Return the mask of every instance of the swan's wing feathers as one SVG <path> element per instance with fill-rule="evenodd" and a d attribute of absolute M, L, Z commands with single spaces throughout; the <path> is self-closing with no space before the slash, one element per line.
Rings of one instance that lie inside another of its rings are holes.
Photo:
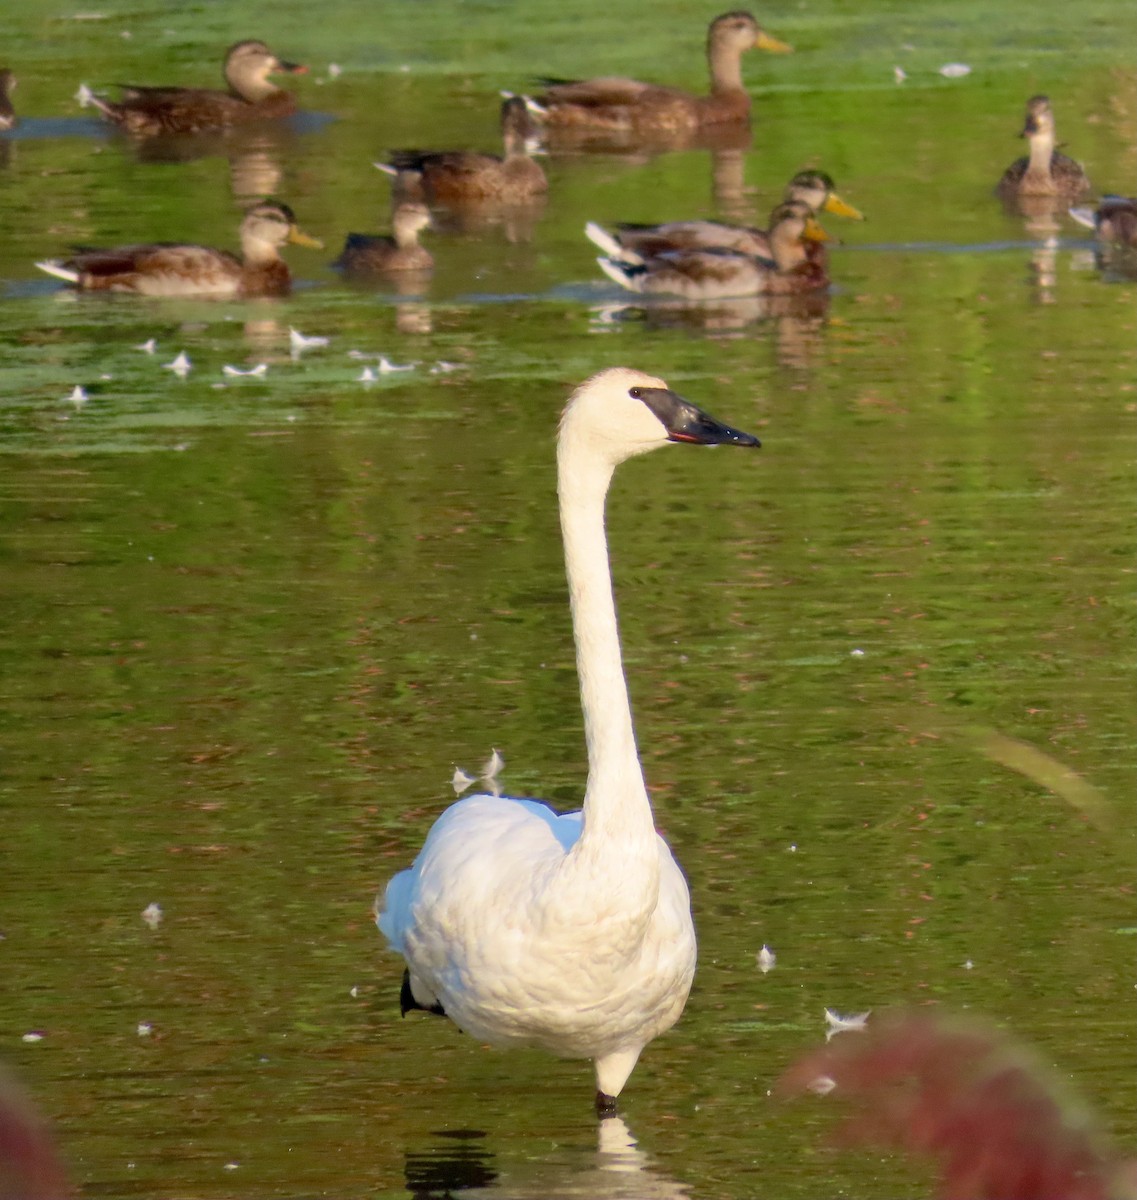
<path fill-rule="evenodd" d="M 391 879 L 377 915 L 377 924 L 393 948 L 405 954 L 407 935 L 426 913 L 433 924 L 462 924 L 487 908 L 520 900 L 517 893 L 532 885 L 540 867 L 555 868 L 580 835 L 580 813 L 559 814 L 539 801 L 476 794 L 452 804 L 436 821 L 413 865 Z"/>

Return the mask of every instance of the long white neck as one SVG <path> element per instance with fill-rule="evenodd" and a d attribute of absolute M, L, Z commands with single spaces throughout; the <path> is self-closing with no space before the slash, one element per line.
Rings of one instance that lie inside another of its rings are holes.
<path fill-rule="evenodd" d="M 654 825 L 636 747 L 630 704 L 623 669 L 604 525 L 605 498 L 614 468 L 611 463 L 589 452 L 573 438 L 562 436 L 558 449 L 558 490 L 589 766 L 579 847 L 582 853 L 602 842 L 629 854 L 638 846 L 654 846 Z"/>

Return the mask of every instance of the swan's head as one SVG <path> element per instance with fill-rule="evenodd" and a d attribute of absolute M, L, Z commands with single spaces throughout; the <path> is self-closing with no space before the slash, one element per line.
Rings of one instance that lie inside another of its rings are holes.
<path fill-rule="evenodd" d="M 761 445 L 757 438 L 722 423 L 673 391 L 660 379 L 628 368 L 609 368 L 591 377 L 576 389 L 565 408 L 561 424 L 561 444 L 582 447 L 614 465 L 630 457 L 652 450 L 669 442 L 682 442 L 706 445 L 725 444 L 756 447 Z"/>

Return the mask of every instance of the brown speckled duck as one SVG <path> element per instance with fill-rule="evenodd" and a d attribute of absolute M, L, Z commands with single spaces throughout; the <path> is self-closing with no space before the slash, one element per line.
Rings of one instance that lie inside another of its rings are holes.
<path fill-rule="evenodd" d="M 697 96 L 683 90 L 621 77 L 604 77 L 575 82 L 552 82 L 536 102 L 545 110 L 544 121 L 550 126 L 576 126 L 602 128 L 612 132 L 661 130 L 688 131 L 719 124 L 744 123 L 749 119 L 751 101 L 742 81 L 741 58 L 746 49 L 757 48 L 774 52 L 789 52 L 793 48 L 766 33 L 748 11 L 733 11 L 720 15 L 710 25 L 707 37 L 707 52 L 712 88 L 708 96 Z"/>
<path fill-rule="evenodd" d="M 629 291 L 680 296 L 688 300 L 710 300 L 759 295 L 788 295 L 824 289 L 829 284 L 824 243 L 829 240 L 806 203 L 791 200 L 778 206 L 771 215 L 769 235 L 771 258 L 716 248 L 673 250 L 635 262 L 603 256 L 597 260 L 605 274 Z"/>
<path fill-rule="evenodd" d="M 1102 198 L 1096 208 L 1086 207 L 1071 208 L 1068 213 L 1077 223 L 1094 230 L 1098 241 L 1130 248 L 1137 248 L 1137 198 L 1108 195 Z"/>
<path fill-rule="evenodd" d="M 305 74 L 307 67 L 278 59 L 261 40 L 247 40 L 236 43 L 227 52 L 223 70 L 229 91 L 215 89 L 121 85 L 122 99 L 116 103 L 90 93 L 86 97 L 109 120 L 131 133 L 146 136 L 166 134 L 189 134 L 226 128 L 235 125 L 290 116 L 297 110 L 294 96 L 270 81 L 270 75 L 278 73 Z"/>
<path fill-rule="evenodd" d="M 432 256 L 418 241 L 419 232 L 431 226 L 431 212 L 424 203 L 411 201 L 395 203 L 392 213 L 392 234 L 379 236 L 354 233 L 348 234 L 340 257 L 334 265 L 350 274 L 361 275 L 394 272 L 422 272 L 431 270 L 434 264 Z"/>
<path fill-rule="evenodd" d="M 42 270 L 84 291 L 126 292 L 149 296 L 198 296 L 224 298 L 285 295 L 291 290 L 291 273 L 278 252 L 286 242 L 320 249 L 322 244 L 298 229 L 292 210 L 285 204 L 266 202 L 249 209 L 240 226 L 241 258 L 226 251 L 193 244 L 163 243 L 133 245 L 107 249 L 85 249 L 65 260 L 50 260 L 35 264 Z"/>
<path fill-rule="evenodd" d="M 621 223 L 611 235 L 590 221 L 585 232 L 608 256 L 633 262 L 675 250 L 717 249 L 765 257 L 772 256 L 768 232 L 757 228 L 709 220 L 684 220 L 652 225 Z M 832 178 L 821 170 L 806 170 L 795 175 L 785 189 L 782 203 L 794 201 L 805 204 L 815 216 L 822 211 L 856 220 L 864 220 L 863 215 L 839 196 Z"/>
<path fill-rule="evenodd" d="M 10 68 L 0 68 L 0 130 L 11 129 L 19 122 L 11 98 L 11 92 L 15 89 L 17 80 Z"/>
<path fill-rule="evenodd" d="M 431 203 L 451 204 L 466 201 L 493 201 L 505 204 L 525 202 L 546 192 L 548 185 L 544 171 L 530 156 L 529 147 L 532 123 L 524 97 L 510 96 L 503 101 L 501 108 L 501 127 L 505 157 L 469 151 L 440 151 L 401 150 L 391 153 L 388 162 L 374 164 L 381 170 L 396 177 L 399 192 L 404 195 L 419 194 Z"/>
<path fill-rule="evenodd" d="M 1049 97 L 1037 94 L 1028 101 L 1025 123 L 1021 135 L 1029 140 L 1030 155 L 1017 160 L 1004 172 L 996 191 L 1006 202 L 1021 198 L 1054 197 L 1067 203 L 1087 195 L 1091 190 L 1089 181 L 1081 165 L 1073 159 L 1055 149 L 1055 123 Z"/>

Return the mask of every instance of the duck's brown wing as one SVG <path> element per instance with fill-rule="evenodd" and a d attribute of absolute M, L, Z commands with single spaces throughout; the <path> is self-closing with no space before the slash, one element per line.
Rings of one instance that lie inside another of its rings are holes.
<path fill-rule="evenodd" d="M 719 249 L 749 254 L 769 255 L 768 238 L 764 232 L 753 228 L 706 220 L 691 220 L 670 222 L 654 225 L 641 225 L 626 223 L 618 225 L 618 242 L 646 258 L 677 250 Z"/>
<path fill-rule="evenodd" d="M 599 77 L 590 80 L 561 82 L 550 85 L 542 96 L 537 99 L 539 103 L 551 105 L 576 105 L 588 108 L 598 108 L 630 106 L 643 102 L 644 98 L 655 93 L 668 93 L 674 90 L 623 77 Z"/>
<path fill-rule="evenodd" d="M 193 133 L 221 128 L 259 118 L 264 115 L 260 105 L 255 105 L 220 90 L 123 85 L 123 99 L 117 103 L 107 103 L 104 110 L 110 118 L 132 132 L 143 134 L 164 134 Z"/>
<path fill-rule="evenodd" d="M 643 290 L 678 295 L 691 299 L 717 299 L 760 294 L 768 290 L 769 282 L 774 273 L 772 265 L 753 257 L 720 250 L 703 249 L 674 251 L 652 258 L 647 264 L 647 276 Z"/>
<path fill-rule="evenodd" d="M 423 156 L 416 169 L 420 172 L 428 195 L 439 200 L 487 197 L 497 196 L 503 185 L 503 160 L 495 156 L 474 152 L 447 152 Z"/>
<path fill-rule="evenodd" d="M 1030 162 L 1029 158 L 1024 156 L 1014 161 L 1004 172 L 996 189 L 1001 192 L 1017 188 L 1027 171 Z"/>
<path fill-rule="evenodd" d="M 352 232 L 347 234 L 342 253 L 333 265 L 348 271 L 374 269 L 382 269 L 395 251 L 395 243 L 392 237 L 384 235 L 370 235 Z"/>
<path fill-rule="evenodd" d="M 232 294 L 239 288 L 243 267 L 238 259 L 227 252 L 193 244 L 155 243 L 85 251 L 77 254 L 67 265 L 80 272 L 80 286 L 93 290 L 132 291 L 150 295 Z"/>
<path fill-rule="evenodd" d="M 537 100 L 547 108 L 546 123 L 554 125 L 577 125 L 613 128 L 684 129 L 696 126 L 701 122 L 700 101 L 692 95 L 677 89 L 620 77 L 603 77 L 584 81 L 553 85 Z"/>

